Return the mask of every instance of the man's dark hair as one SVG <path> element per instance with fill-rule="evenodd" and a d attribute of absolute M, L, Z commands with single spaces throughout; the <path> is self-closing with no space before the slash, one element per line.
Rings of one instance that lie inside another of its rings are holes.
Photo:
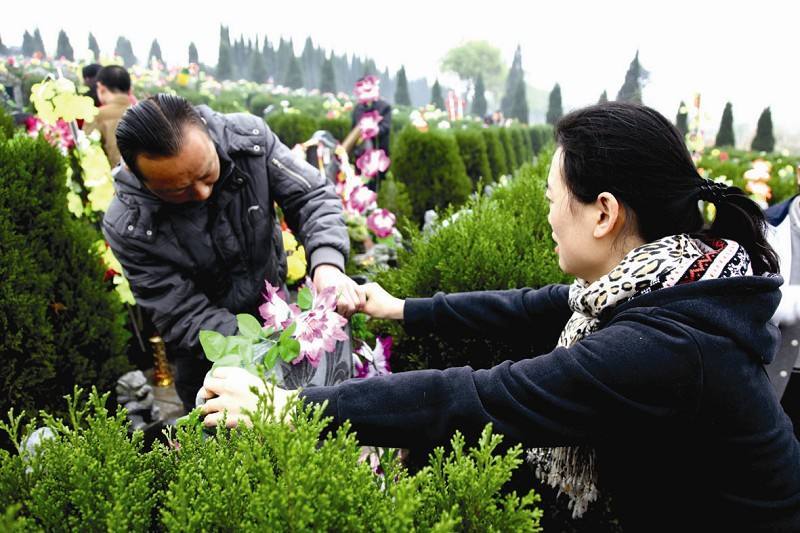
<path fill-rule="evenodd" d="M 205 123 L 193 106 L 185 99 L 177 95 L 157 94 L 127 109 L 116 129 L 117 146 L 125 163 L 140 180 L 144 179 L 136 164 L 138 156 L 143 155 L 152 159 L 172 157 L 178 154 L 182 146 L 187 126 L 197 126 L 207 132 Z"/>
<path fill-rule="evenodd" d="M 103 84 L 107 88 L 113 92 L 118 93 L 128 93 L 131 88 L 131 79 L 129 74 L 124 67 L 116 65 L 110 65 L 102 68 L 97 74 L 96 81 Z"/>
<path fill-rule="evenodd" d="M 82 75 L 84 79 L 94 79 L 102 68 L 100 64 L 95 63 L 87 65 L 82 68 Z"/>

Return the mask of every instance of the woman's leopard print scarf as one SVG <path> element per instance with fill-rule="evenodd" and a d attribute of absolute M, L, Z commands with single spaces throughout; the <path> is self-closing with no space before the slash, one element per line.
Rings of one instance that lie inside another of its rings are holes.
<path fill-rule="evenodd" d="M 630 251 L 613 270 L 592 284 L 578 278 L 569 289 L 569 304 L 573 314 L 560 335 L 558 346 L 569 347 L 601 327 L 601 315 L 638 296 L 660 289 L 700 280 L 752 275 L 750 259 L 743 247 L 730 240 L 701 240 L 686 234 L 667 236 Z M 528 460 L 535 465 L 537 477 L 568 496 L 574 519 L 580 517 L 591 503 L 598 498 L 595 451 L 590 446 L 577 447 L 537 448 L 528 451 Z"/>

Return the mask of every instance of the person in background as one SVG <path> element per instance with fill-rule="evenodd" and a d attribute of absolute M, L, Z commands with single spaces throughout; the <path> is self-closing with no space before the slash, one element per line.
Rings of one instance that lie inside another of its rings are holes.
<path fill-rule="evenodd" d="M 764 213 L 769 225 L 767 236 L 770 244 L 778 255 L 784 283 L 781 287 L 781 301 L 773 317 L 773 322 L 780 326 L 782 337 L 781 347 L 775 360 L 766 368 L 784 408 L 792 419 L 795 427 L 795 433 L 800 437 L 800 376 L 797 370 L 800 365 L 800 195 L 796 195 L 791 198 L 768 208 Z M 800 185 L 800 173 L 798 173 L 798 185 Z"/>
<path fill-rule="evenodd" d="M 383 150 L 387 157 L 390 155 L 390 142 L 392 111 L 391 105 L 380 98 L 380 80 L 375 76 L 369 75 L 361 78 L 356 82 L 355 89 L 357 104 L 353 109 L 352 120 L 352 128 L 357 127 L 365 113 L 377 112 L 380 117 L 377 136 L 357 145 L 354 151 L 354 160 L 358 159 L 367 149 Z M 379 172 L 376 177 L 368 182 L 367 187 L 373 191 L 377 191 L 381 182 L 385 177 L 385 172 Z"/>
<path fill-rule="evenodd" d="M 98 73 L 96 79 L 97 96 L 101 103 L 98 114 L 93 121 L 84 124 L 84 131 L 88 134 L 96 130 L 100 132 L 103 148 L 112 168 L 120 164 L 121 158 L 117 145 L 115 133 L 117 126 L 125 112 L 131 107 L 130 93 L 131 89 L 131 77 L 124 67 L 117 65 L 111 65 L 102 68 Z"/>
<path fill-rule="evenodd" d="M 96 77 L 102 66 L 96 63 L 85 65 L 82 69 L 82 75 L 84 83 L 90 90 L 85 94 L 92 98 L 96 107 L 100 107 L 102 105 L 97 95 L 96 82 Z"/>

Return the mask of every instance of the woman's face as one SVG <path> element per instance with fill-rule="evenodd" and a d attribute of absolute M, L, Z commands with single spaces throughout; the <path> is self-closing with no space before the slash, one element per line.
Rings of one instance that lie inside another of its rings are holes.
<path fill-rule="evenodd" d="M 548 221 L 552 230 L 552 236 L 556 244 L 555 250 L 559 259 L 559 267 L 566 273 L 592 282 L 605 273 L 609 253 L 604 239 L 595 238 L 595 230 L 601 215 L 594 204 L 584 204 L 572 198 L 565 183 L 562 171 L 562 149 L 558 147 L 553 156 L 547 181 L 546 197 L 549 204 Z"/>

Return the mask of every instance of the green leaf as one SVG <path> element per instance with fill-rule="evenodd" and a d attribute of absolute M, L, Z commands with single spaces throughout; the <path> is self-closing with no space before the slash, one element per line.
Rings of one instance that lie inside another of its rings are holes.
<path fill-rule="evenodd" d="M 397 244 L 396 240 L 394 236 L 391 235 L 386 237 L 380 238 L 376 238 L 376 244 L 383 244 L 393 249 L 397 249 Z"/>
<path fill-rule="evenodd" d="M 236 316 L 238 325 L 239 333 L 244 336 L 251 339 L 256 339 L 260 337 L 262 333 L 262 326 L 256 318 L 248 314 L 238 314 Z"/>
<path fill-rule="evenodd" d="M 300 352 L 300 342 L 295 339 L 289 339 L 281 344 L 281 356 L 285 361 L 290 362 L 297 358 Z"/>
<path fill-rule="evenodd" d="M 207 359 L 211 361 L 216 361 L 224 354 L 227 343 L 226 337 L 216 331 L 206 330 L 201 330 L 199 337 L 200 342 Z"/>
<path fill-rule="evenodd" d="M 279 338 L 279 343 L 282 344 L 286 341 L 289 340 L 294 333 L 296 329 L 297 325 L 296 323 L 292 323 L 282 332 Z"/>
<path fill-rule="evenodd" d="M 311 309 L 313 302 L 313 298 L 310 290 L 308 287 L 304 287 L 298 291 L 297 305 L 300 309 L 304 311 Z"/>
<path fill-rule="evenodd" d="M 242 358 L 238 354 L 232 353 L 223 356 L 215 362 L 214 367 L 224 367 L 228 366 L 237 367 L 242 367 Z"/>
<path fill-rule="evenodd" d="M 267 370 L 271 370 L 275 365 L 279 357 L 280 353 L 280 349 L 278 344 L 275 344 L 266 354 L 263 361 L 264 366 Z"/>

